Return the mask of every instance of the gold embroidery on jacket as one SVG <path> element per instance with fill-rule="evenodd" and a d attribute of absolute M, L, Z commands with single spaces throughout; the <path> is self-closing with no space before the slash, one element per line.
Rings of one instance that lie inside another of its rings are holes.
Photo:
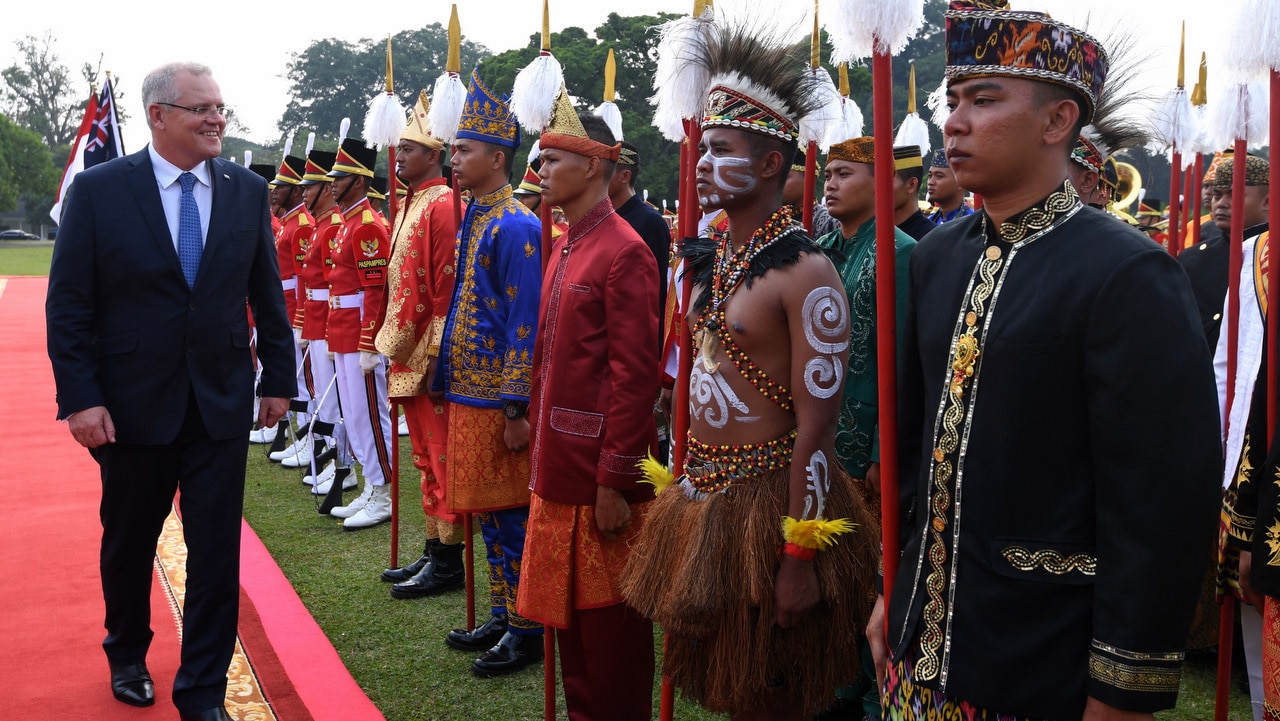
<path fill-rule="evenodd" d="M 1023 571 L 1034 571 L 1042 568 L 1057 575 L 1062 575 L 1073 572 L 1079 572 L 1088 576 L 1096 576 L 1097 560 L 1095 556 L 1082 552 L 1065 556 L 1054 549 L 1041 549 L 1033 551 L 1021 546 L 1010 546 L 1002 550 L 1003 557 L 1014 567 Z"/>

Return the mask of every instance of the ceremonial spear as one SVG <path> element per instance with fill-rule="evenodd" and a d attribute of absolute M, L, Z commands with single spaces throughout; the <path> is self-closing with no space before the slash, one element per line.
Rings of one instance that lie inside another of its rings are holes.
<path fill-rule="evenodd" d="M 1194 191 L 1192 195 L 1193 210 L 1191 222 L 1191 242 L 1185 245 L 1189 246 L 1199 244 L 1201 236 L 1201 219 L 1203 211 L 1203 155 L 1207 152 L 1211 154 L 1215 149 L 1211 146 L 1206 147 L 1203 133 L 1199 133 L 1195 145 L 1196 154 L 1192 179 L 1192 187 Z M 1206 54 L 1202 52 L 1198 80 L 1191 93 L 1191 103 L 1196 110 L 1197 124 L 1203 126 L 1204 108 L 1207 102 L 1207 65 Z"/>
<path fill-rule="evenodd" d="M 406 111 L 394 93 L 391 35 L 386 40 L 386 67 L 385 92 L 372 97 L 364 120 L 363 133 L 366 145 L 379 150 L 385 146 L 388 154 L 389 174 L 394 179 L 396 171 L 396 147 L 406 124 Z M 390 400 L 389 412 L 392 428 L 391 446 L 392 450 L 390 557 L 390 568 L 398 568 L 399 476 L 399 441 L 398 422 L 400 405 L 394 398 Z M 398 196 L 394 191 L 394 183 L 389 183 L 390 197 L 388 201 L 390 228 L 395 228 L 399 202 Z"/>
<path fill-rule="evenodd" d="M 1266 25 L 1264 20 L 1271 12 L 1272 0 L 1267 0 L 1252 8 L 1242 6 L 1232 35 L 1244 41 L 1226 51 L 1224 65 L 1233 79 L 1224 95 L 1224 102 L 1216 107 L 1213 129 L 1220 144 L 1231 141 L 1234 149 L 1231 219 L 1228 267 L 1226 369 L 1226 401 L 1224 439 L 1229 431 L 1236 383 L 1240 309 L 1239 287 L 1242 258 L 1245 179 L 1248 145 L 1265 143 L 1267 109 L 1262 100 L 1263 87 L 1250 85 L 1249 79 L 1266 67 L 1262 48 L 1275 43 L 1274 38 L 1257 38 L 1254 31 Z M 1215 715 L 1215 721 L 1226 721 L 1235 608 L 1233 595 L 1225 594 L 1221 600 Z M 1228 458 L 1228 464 L 1238 461 Z"/>
<path fill-rule="evenodd" d="M 466 100 L 466 89 L 460 79 L 460 25 L 456 3 L 452 5 L 448 29 L 448 52 L 445 69 L 435 82 L 427 120 L 429 132 L 447 146 L 452 144 L 456 136 Z M 467 629 L 475 628 L 474 568 L 473 545 L 474 539 L 471 513 L 464 513 L 463 518 L 465 545 L 464 561 Z M 461 229 L 461 191 L 455 177 L 451 183 L 455 226 Z"/>
<path fill-rule="evenodd" d="M 1182 26 L 1182 39 L 1180 47 L 1176 87 L 1172 90 L 1167 98 L 1162 112 L 1157 115 L 1157 130 L 1162 140 L 1168 144 L 1172 153 L 1171 164 L 1170 197 L 1168 209 L 1167 250 L 1176 256 L 1181 247 L 1181 209 L 1180 200 L 1182 175 L 1185 170 L 1182 166 L 1182 151 L 1194 141 L 1196 131 L 1194 122 L 1195 114 L 1185 88 L 1185 21 Z"/>
<path fill-rule="evenodd" d="M 873 99 L 876 241 L 876 316 L 877 338 L 878 424 L 880 436 L 880 454 L 884 603 L 887 610 L 899 559 L 898 447 L 896 373 L 896 298 L 894 216 L 892 190 L 894 174 L 891 55 L 900 52 L 923 23 L 923 0 L 837 0 L 834 21 L 827 26 L 833 43 L 833 61 L 844 63 L 871 54 L 873 73 Z"/>
<path fill-rule="evenodd" d="M 557 95 L 564 84 L 563 69 L 551 53 L 549 13 L 549 0 L 543 0 L 540 52 L 535 59 L 518 73 L 514 81 L 511 102 L 512 111 L 527 132 L 541 134 L 549 123 Z M 544 713 L 547 721 L 555 721 L 555 629 L 544 626 Z M 542 201 L 540 208 L 542 238 L 541 243 L 541 261 L 543 272 L 547 268 L 552 248 L 552 217 L 550 205 Z"/>

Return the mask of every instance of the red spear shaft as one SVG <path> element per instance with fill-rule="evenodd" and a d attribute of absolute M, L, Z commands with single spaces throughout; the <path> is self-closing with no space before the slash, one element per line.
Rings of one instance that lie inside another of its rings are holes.
<path fill-rule="evenodd" d="M 875 52 L 872 59 L 873 81 L 873 123 L 875 142 L 876 285 L 877 367 L 879 419 L 884 602 L 887 609 L 898 565 L 899 545 L 896 373 L 896 299 L 894 217 L 892 188 L 894 173 L 891 57 L 886 53 Z"/>
<path fill-rule="evenodd" d="M 1201 220 L 1203 212 L 1203 154 L 1197 153 L 1192 176 L 1192 200 L 1194 208 L 1191 223 L 1191 241 L 1189 245 L 1198 245 L 1201 237 Z"/>
<path fill-rule="evenodd" d="M 805 160 L 802 219 L 802 223 L 807 233 L 813 236 L 813 219 L 815 199 L 815 189 L 817 154 L 817 144 L 811 141 L 807 144 Z"/>
<path fill-rule="evenodd" d="M 465 585 L 467 629 L 475 629 L 474 565 L 473 548 L 474 539 L 471 513 L 463 513 Z M 461 190 L 455 171 L 450 170 L 453 175 L 452 190 L 452 202 L 455 225 L 461 233 L 462 221 L 462 213 Z"/>
<path fill-rule="evenodd" d="M 1172 159 L 1170 197 L 1168 212 L 1167 248 L 1170 253 L 1176 256 L 1181 245 L 1180 234 L 1180 219 L 1181 215 L 1180 200 L 1180 187 L 1182 154 L 1175 144 L 1172 154 Z"/>
<path fill-rule="evenodd" d="M 1229 429 L 1230 415 L 1233 402 L 1236 373 L 1240 311 L 1239 280 L 1242 263 L 1244 196 L 1246 141 L 1238 138 L 1235 142 L 1232 189 L 1231 227 L 1229 239 L 1229 267 L 1227 301 L 1226 417 L 1228 426 L 1224 430 L 1224 439 Z M 1221 600 L 1217 678 L 1215 706 L 1215 721 L 1226 721 L 1228 707 L 1234 622 L 1235 600 L 1232 594 L 1224 594 Z M 1228 459 L 1228 463 L 1233 463 L 1235 459 Z"/>

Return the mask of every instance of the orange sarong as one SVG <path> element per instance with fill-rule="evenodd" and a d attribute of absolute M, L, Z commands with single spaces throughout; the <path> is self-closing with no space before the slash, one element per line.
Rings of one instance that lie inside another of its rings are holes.
<path fill-rule="evenodd" d="M 529 504 L 531 468 L 528 448 L 517 454 L 508 450 L 504 441 L 505 418 L 501 409 L 479 408 L 453 402 L 449 407 L 447 456 L 448 462 L 445 501 L 449 511 L 454 513 L 490 511 L 521 507 Z"/>
<path fill-rule="evenodd" d="M 1266 595 L 1263 616 L 1262 675 L 1264 702 L 1264 721 L 1280 721 L 1280 600 Z"/>
<path fill-rule="evenodd" d="M 615 542 L 607 542 L 599 532 L 594 517 L 594 507 L 562 504 L 544 500 L 535 494 L 532 498 L 526 536 L 517 604 L 518 614 L 557 628 L 569 628 L 573 609 L 594 609 L 624 602 L 619 579 L 630 552 L 631 542 L 643 526 L 648 503 L 631 504 L 631 523 Z"/>

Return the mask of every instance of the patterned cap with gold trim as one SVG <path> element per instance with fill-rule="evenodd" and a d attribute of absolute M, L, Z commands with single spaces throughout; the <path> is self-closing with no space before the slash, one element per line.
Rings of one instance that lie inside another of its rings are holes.
<path fill-rule="evenodd" d="M 1009 10 L 1007 0 L 952 0 L 946 12 L 946 62 L 945 77 L 951 82 L 980 77 L 1007 76 L 1053 83 L 1075 90 L 1085 102 L 1081 114 L 1085 123 L 1090 123 L 1109 68 L 1109 60 L 1105 50 L 1092 36 L 1042 13 Z"/>
<path fill-rule="evenodd" d="M 413 141 L 431 150 L 443 149 L 444 143 L 430 134 L 428 122 L 428 115 L 430 107 L 430 103 L 425 90 L 420 90 L 416 105 L 412 110 L 407 121 L 405 130 L 402 132 L 401 139 Z"/>
<path fill-rule="evenodd" d="M 933 152 L 930 168 L 949 168 L 949 164 L 944 149 L 939 149 Z"/>
<path fill-rule="evenodd" d="M 619 152 L 619 156 L 617 161 L 619 165 L 624 165 L 631 166 L 638 165 L 640 159 L 638 153 L 638 149 L 633 145 L 625 140 L 620 142 L 621 147 Z"/>
<path fill-rule="evenodd" d="M 587 157 L 597 157 L 617 163 L 622 144 L 606 145 L 590 138 L 572 105 L 566 87 L 562 84 L 556 98 L 546 130 L 540 135 L 539 142 L 541 150 L 558 149 Z"/>
<path fill-rule="evenodd" d="M 1216 176 L 1216 172 L 1223 160 L 1234 157 L 1234 148 L 1228 148 L 1214 154 L 1202 180 L 1202 186 L 1212 187 Z"/>
<path fill-rule="evenodd" d="M 795 141 L 798 137 L 798 123 L 787 116 L 782 99 L 772 92 L 737 73 L 729 73 L 715 79 L 709 92 L 704 117 L 701 123 L 703 129 L 711 127 L 729 127 L 758 132 L 786 141 Z"/>
<path fill-rule="evenodd" d="M 335 158 L 332 169 L 327 173 L 331 177 L 344 177 L 350 175 L 357 175 L 370 178 L 374 177 L 374 167 L 377 161 L 377 150 L 366 145 L 365 140 L 349 137 L 343 140 Z"/>
<path fill-rule="evenodd" d="M 523 177 L 517 187 L 513 190 L 513 194 L 520 195 L 541 195 L 540 177 L 532 167 L 528 166 Z"/>
<path fill-rule="evenodd" d="M 870 165 L 874 165 L 874 138 L 870 136 L 863 136 L 832 145 L 828 151 L 828 161 L 837 160 Z"/>
<path fill-rule="evenodd" d="M 458 138 L 472 139 L 494 144 L 513 149 L 519 147 L 522 139 L 519 124 L 509 105 L 509 95 L 497 96 L 480 79 L 477 68 L 472 72 L 457 134 Z"/>
<path fill-rule="evenodd" d="M 333 178 L 328 175 L 333 166 L 336 156 L 335 152 L 312 150 L 307 156 L 304 175 L 298 185 L 306 186 L 315 184 L 332 182 Z"/>
<path fill-rule="evenodd" d="M 1269 186 L 1269 164 L 1267 160 L 1255 155 L 1246 155 L 1245 174 L 1245 185 L 1249 187 L 1262 186 Z M 1212 186 L 1216 189 L 1230 189 L 1233 184 L 1233 180 L 1235 157 L 1225 157 L 1218 164 Z"/>
<path fill-rule="evenodd" d="M 306 163 L 304 159 L 291 155 L 287 155 L 281 163 L 273 180 L 268 183 L 273 186 L 286 185 L 297 185 L 301 182 L 306 171 Z"/>
<path fill-rule="evenodd" d="M 923 159 L 920 147 L 916 145 L 908 145 L 904 146 L 895 146 L 893 150 L 894 156 L 894 166 L 896 171 L 923 167 Z"/>

